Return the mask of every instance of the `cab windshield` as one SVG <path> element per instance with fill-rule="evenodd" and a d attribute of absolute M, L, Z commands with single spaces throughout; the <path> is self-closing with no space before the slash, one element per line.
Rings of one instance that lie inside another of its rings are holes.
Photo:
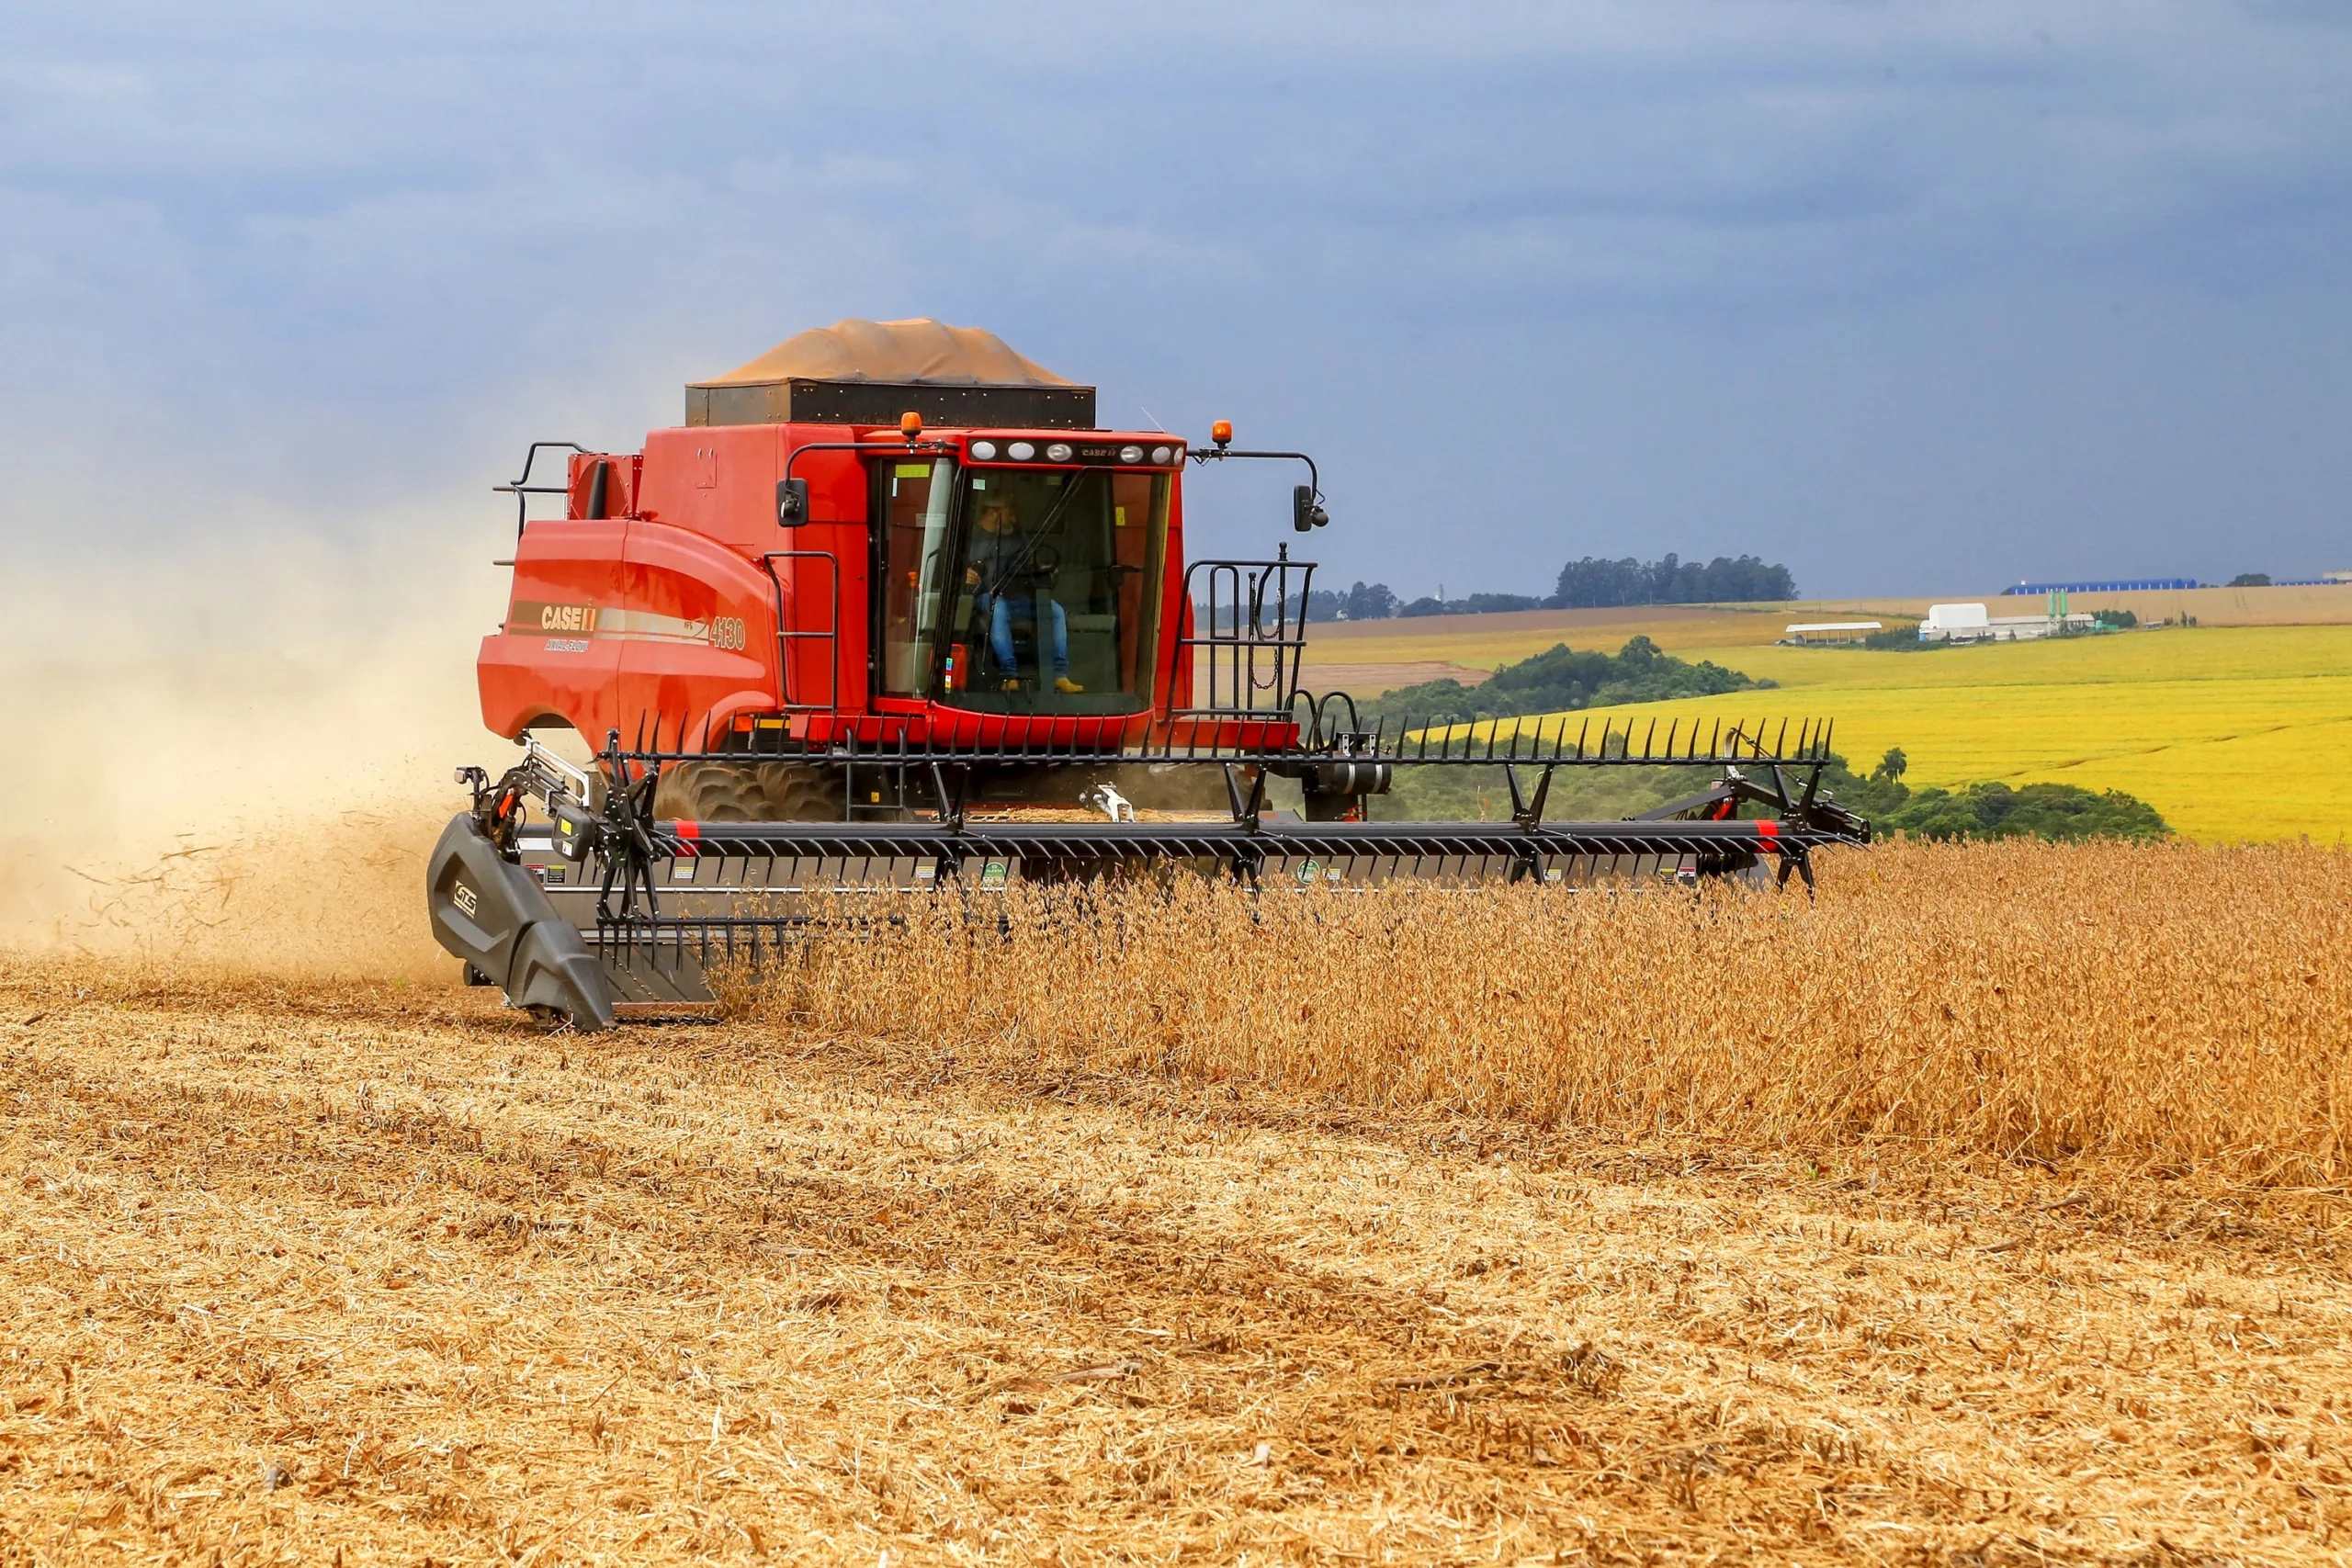
<path fill-rule="evenodd" d="M 905 495 L 906 526 L 891 516 L 889 582 L 908 585 L 907 614 L 889 615 L 885 660 L 899 691 L 983 712 L 1125 715 L 1147 710 L 1154 696 L 1156 634 L 1165 555 L 1170 479 L 1165 474 L 1103 468 L 1073 470 L 963 469 L 944 463 L 924 477 L 922 496 Z M 951 483 L 956 491 L 952 528 L 941 502 Z"/>

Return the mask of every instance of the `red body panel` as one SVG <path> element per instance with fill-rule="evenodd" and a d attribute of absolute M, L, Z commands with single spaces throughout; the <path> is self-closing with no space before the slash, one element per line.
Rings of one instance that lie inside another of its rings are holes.
<path fill-rule="evenodd" d="M 477 662 L 484 723 L 494 732 L 512 739 L 528 727 L 548 721 L 571 725 L 596 744 L 617 717 L 618 641 L 593 637 L 591 622 L 597 607 L 620 601 L 620 571 L 628 521 L 614 519 L 598 521 L 546 521 L 526 527 L 517 546 L 508 615 L 500 632 L 485 638 Z"/>
<path fill-rule="evenodd" d="M 533 726 L 573 728 L 594 749 L 617 730 L 624 743 L 713 748 L 741 716 L 785 712 L 794 737 L 820 742 L 846 736 L 968 745 L 1057 745 L 1108 749 L 1170 735 L 1169 712 L 1190 704 L 1190 660 L 1178 658 L 1148 712 L 1132 716 L 1007 716 L 898 697 L 876 700 L 868 690 L 870 462 L 906 455 L 900 433 L 837 425 L 760 424 L 654 430 L 640 454 L 585 454 L 571 459 L 566 517 L 528 523 L 518 544 L 508 619 L 481 647 L 478 668 L 484 724 L 508 739 Z M 1191 615 L 1184 590 L 1181 464 L 1171 484 L 1157 668 L 1170 670 L 1170 651 Z M 1295 739 L 1293 724 L 1177 725 L 1176 744 L 1272 747 Z M 799 446 L 855 441 L 862 450 L 805 452 L 790 470 L 810 485 L 808 522 L 796 529 L 776 526 L 775 491 L 788 455 Z M 604 486 L 609 518 L 588 518 L 596 464 L 610 463 Z M 1082 439 L 1167 442 L 1166 435 L 1087 432 Z M 956 439 L 968 433 L 933 431 L 925 440 Z M 1026 433 L 1041 444 L 1070 433 Z"/>

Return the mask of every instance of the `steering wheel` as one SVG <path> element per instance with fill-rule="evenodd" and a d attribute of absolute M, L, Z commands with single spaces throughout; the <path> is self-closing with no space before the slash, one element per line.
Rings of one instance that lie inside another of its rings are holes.
<path fill-rule="evenodd" d="M 1031 552 L 1029 559 L 1023 570 L 1024 575 L 1039 578 L 1051 576 L 1060 569 L 1060 558 L 1057 550 L 1050 545 L 1040 544 Z"/>

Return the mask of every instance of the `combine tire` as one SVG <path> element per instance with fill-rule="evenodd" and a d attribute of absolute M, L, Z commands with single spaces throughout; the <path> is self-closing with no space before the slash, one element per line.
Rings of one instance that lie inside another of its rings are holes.
<path fill-rule="evenodd" d="M 662 774 L 653 805 L 656 818 L 708 822 L 792 821 L 840 821 L 845 818 L 845 800 L 841 776 L 833 769 L 786 762 L 746 762 L 699 761 L 675 764 Z"/>

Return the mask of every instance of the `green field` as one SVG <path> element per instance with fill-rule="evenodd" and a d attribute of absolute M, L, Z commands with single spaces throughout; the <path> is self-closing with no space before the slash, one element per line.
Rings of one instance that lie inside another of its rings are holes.
<path fill-rule="evenodd" d="M 2143 630 L 2085 638 L 1910 652 L 1740 645 L 1782 617 L 1727 617 L 1713 625 L 1628 613 L 1623 626 L 1578 628 L 1575 646 L 1611 647 L 1638 629 L 1672 652 L 1704 658 L 1780 682 L 1781 690 L 1610 709 L 1616 716 L 1818 716 L 1836 720 L 1836 748 L 1862 769 L 1894 745 L 1907 752 L 1912 785 L 2052 781 L 2126 791 L 2154 804 L 2176 829 L 2203 841 L 2307 837 L 2328 843 L 2352 834 L 2352 796 L 2334 780 L 2334 767 L 2352 746 L 2352 625 Z M 1421 622 L 1381 653 L 1485 666 L 1513 654 L 1492 629 L 1467 628 L 1459 639 L 1424 634 Z"/>

